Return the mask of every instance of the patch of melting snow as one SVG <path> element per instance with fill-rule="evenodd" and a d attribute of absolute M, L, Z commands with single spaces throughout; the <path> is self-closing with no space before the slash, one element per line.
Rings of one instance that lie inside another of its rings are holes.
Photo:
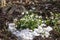
<path fill-rule="evenodd" d="M 17 40 L 33 40 L 34 37 L 37 36 L 41 35 L 42 37 L 47 36 L 45 37 L 49 37 L 50 33 L 49 35 L 49 31 L 53 30 L 52 29 L 49 25 L 47 28 L 43 28 L 40 26 L 36 29 L 34 29 L 34 31 L 28 29 L 28 28 L 20 31 L 15 28 L 15 24 L 13 23 L 9 23 L 9 25 L 8 30 L 12 32 L 12 34 L 16 35 L 18 38 Z M 45 33 L 44 35 L 42 34 Z M 47 30 L 48 30 L 48 31 L 47 32 Z"/>

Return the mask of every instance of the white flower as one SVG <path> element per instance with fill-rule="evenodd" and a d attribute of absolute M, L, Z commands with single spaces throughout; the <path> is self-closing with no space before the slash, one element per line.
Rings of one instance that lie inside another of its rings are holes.
<path fill-rule="evenodd" d="M 42 27 L 47 25 L 45 24 L 41 24 Z"/>
<path fill-rule="evenodd" d="M 51 14 L 53 13 L 51 12 L 50 12 Z"/>
<path fill-rule="evenodd" d="M 51 15 L 53 15 L 52 11 L 51 13 L 50 11 Z"/>
<path fill-rule="evenodd" d="M 39 18 L 42 18 L 42 16 L 39 16 Z"/>
<path fill-rule="evenodd" d="M 42 11 L 39 12 L 42 13 Z"/>
<path fill-rule="evenodd" d="M 33 14 L 31 15 L 29 16 L 32 17 L 35 15 Z"/>
<path fill-rule="evenodd" d="M 19 19 L 22 20 L 27 20 L 25 18 L 21 18 L 23 19 Z"/>
<path fill-rule="evenodd" d="M 44 22 L 46 21 L 42 21 L 42 23 L 46 23 Z M 45 25 L 46 25 L 47 24 L 45 24 Z"/>
<path fill-rule="evenodd" d="M 37 14 L 35 17 L 38 18 Z"/>
<path fill-rule="evenodd" d="M 31 9 L 28 11 L 33 11 Z"/>
<path fill-rule="evenodd" d="M 6 22 L 6 25 L 10 24 L 8 23 L 10 22 Z"/>
<path fill-rule="evenodd" d="M 35 8 L 36 7 L 32 7 L 33 11 Z"/>
<path fill-rule="evenodd" d="M 32 21 L 34 21 L 33 18 Z"/>
<path fill-rule="evenodd" d="M 40 19 L 39 21 L 41 21 Z"/>
<path fill-rule="evenodd" d="M 22 16 L 24 13 L 25 12 L 22 12 Z"/>
<path fill-rule="evenodd" d="M 49 18 L 54 19 L 54 17 L 52 16 Z"/>
<path fill-rule="evenodd" d="M 26 11 L 26 14 L 28 14 L 28 11 Z"/>
<path fill-rule="evenodd" d="M 16 22 L 17 20 L 17 18 L 16 18 L 12 21 Z"/>

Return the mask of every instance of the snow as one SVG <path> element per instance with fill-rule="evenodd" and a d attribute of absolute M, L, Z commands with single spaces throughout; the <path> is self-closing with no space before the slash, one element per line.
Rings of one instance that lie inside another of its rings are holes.
<path fill-rule="evenodd" d="M 36 36 L 47 37 L 49 37 L 50 34 L 48 33 L 52 30 L 54 30 L 49 26 L 45 28 L 41 27 L 47 25 L 46 24 L 42 24 L 39 26 L 37 27 L 39 28 L 35 28 L 34 31 L 33 31 L 29 29 L 28 28 L 20 31 L 15 28 L 15 24 L 13 23 L 9 23 L 9 25 L 8 30 L 12 32 L 12 34 L 16 35 L 18 38 L 18 40 L 34 40 L 32 39 Z M 41 25 L 42 25 L 43 26 L 41 26 Z"/>

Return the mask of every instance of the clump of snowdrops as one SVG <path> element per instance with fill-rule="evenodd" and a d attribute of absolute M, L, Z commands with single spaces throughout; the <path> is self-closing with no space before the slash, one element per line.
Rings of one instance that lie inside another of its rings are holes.
<path fill-rule="evenodd" d="M 39 15 L 32 13 L 34 12 L 30 12 L 26 11 L 28 12 L 23 13 L 25 12 L 21 13 L 24 15 L 21 19 L 16 22 L 17 26 L 16 28 L 19 29 L 24 29 L 28 28 L 32 30 L 33 30 L 38 27 L 38 24 L 39 26 L 42 22 L 42 16 L 37 16 Z"/>

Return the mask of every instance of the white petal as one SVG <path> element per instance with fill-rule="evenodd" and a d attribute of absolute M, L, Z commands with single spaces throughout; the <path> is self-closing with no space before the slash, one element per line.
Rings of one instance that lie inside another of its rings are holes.
<path fill-rule="evenodd" d="M 28 14 L 28 11 L 26 11 L 26 14 Z"/>
<path fill-rule="evenodd" d="M 42 16 L 39 16 L 39 18 L 42 18 Z"/>
<path fill-rule="evenodd" d="M 38 18 L 37 14 L 35 17 Z"/>
<path fill-rule="evenodd" d="M 24 13 L 25 12 L 22 12 L 22 16 Z"/>
<path fill-rule="evenodd" d="M 14 21 L 15 23 L 17 20 L 17 18 L 15 18 Z"/>
<path fill-rule="evenodd" d="M 31 17 L 35 16 L 33 15 L 33 14 L 29 16 Z"/>
<path fill-rule="evenodd" d="M 41 24 L 42 27 L 47 25 L 45 24 Z"/>

